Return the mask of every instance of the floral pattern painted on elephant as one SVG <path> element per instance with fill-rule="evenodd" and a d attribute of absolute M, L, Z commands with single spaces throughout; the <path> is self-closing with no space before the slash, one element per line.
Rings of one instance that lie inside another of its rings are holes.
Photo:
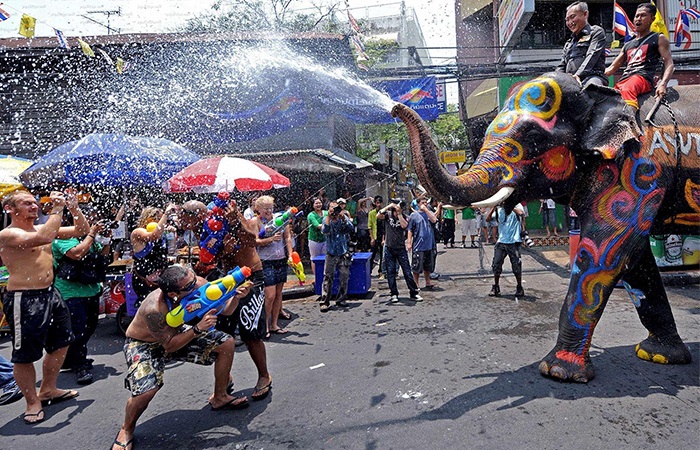
<path fill-rule="evenodd" d="M 658 161 L 643 157 L 638 152 L 629 157 L 623 164 L 621 171 L 613 163 L 599 167 L 593 182 L 608 185 L 595 200 L 596 207 L 593 212 L 597 229 L 604 230 L 603 237 L 599 242 L 587 237 L 581 240 L 572 270 L 572 282 L 577 283 L 575 291 L 576 295 L 569 307 L 568 315 L 570 323 L 584 333 L 579 350 L 580 354 L 587 353 L 598 316 L 597 311 L 603 304 L 605 296 L 603 286 L 611 286 L 613 282 L 621 273 L 630 256 L 623 251 L 623 246 L 631 240 L 647 238 L 656 212 L 666 191 L 660 187 L 658 182 L 662 172 Z"/>

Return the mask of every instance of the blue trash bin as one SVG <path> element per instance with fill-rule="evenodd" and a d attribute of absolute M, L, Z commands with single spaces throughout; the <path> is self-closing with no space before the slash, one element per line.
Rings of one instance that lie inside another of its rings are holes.
<path fill-rule="evenodd" d="M 359 252 L 353 254 L 348 283 L 348 294 L 355 295 L 365 295 L 369 290 L 371 285 L 370 268 L 370 262 L 371 252 Z M 325 255 L 320 255 L 311 259 L 315 265 L 315 294 L 320 296 L 322 292 L 323 274 L 325 266 Z M 331 295 L 337 295 L 339 288 L 339 271 L 336 269 Z"/>

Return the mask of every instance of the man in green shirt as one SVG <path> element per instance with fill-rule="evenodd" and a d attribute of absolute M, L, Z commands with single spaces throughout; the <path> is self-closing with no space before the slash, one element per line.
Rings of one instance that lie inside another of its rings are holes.
<path fill-rule="evenodd" d="M 76 375 L 76 382 L 83 385 L 92 383 L 92 360 L 87 358 L 87 344 L 97 327 L 99 312 L 99 301 L 102 290 L 102 283 L 91 276 L 89 282 L 73 277 L 69 270 L 65 270 L 70 264 L 82 260 L 89 254 L 96 254 L 106 258 L 110 251 L 109 244 L 103 246 L 95 241 L 97 234 L 102 231 L 103 224 L 99 222 L 90 228 L 90 232 L 81 241 L 77 238 L 61 239 L 55 239 L 52 244 L 55 274 L 54 285 L 61 295 L 71 313 L 71 323 L 75 339 L 69 346 L 62 368 L 72 370 Z"/>
<path fill-rule="evenodd" d="M 466 248 L 466 237 L 470 235 L 471 243 L 472 248 L 478 247 L 476 246 L 475 239 L 478 234 L 478 226 L 475 213 L 473 209 L 469 207 L 462 209 L 462 221 L 461 225 L 462 243 L 462 248 Z"/>

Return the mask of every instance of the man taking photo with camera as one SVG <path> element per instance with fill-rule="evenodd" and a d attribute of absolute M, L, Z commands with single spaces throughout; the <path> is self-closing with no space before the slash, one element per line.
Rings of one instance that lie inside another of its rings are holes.
<path fill-rule="evenodd" d="M 385 239 L 384 258 L 386 270 L 386 274 L 391 296 L 391 302 L 395 303 L 399 302 L 397 283 L 398 264 L 402 271 L 408 288 L 410 292 L 410 299 L 418 302 L 422 301 L 422 297 L 419 295 L 420 291 L 413 277 L 406 247 L 406 229 L 408 226 L 408 218 L 403 211 L 407 204 L 399 199 L 392 199 L 390 204 L 378 211 L 377 217 L 384 220 L 385 226 Z"/>
<path fill-rule="evenodd" d="M 340 281 L 339 290 L 336 305 L 343 308 L 348 306 L 346 299 L 348 282 L 352 255 L 348 250 L 348 243 L 350 239 L 350 234 L 354 228 L 348 213 L 336 202 L 331 202 L 329 206 L 329 214 L 323 220 L 322 232 L 326 237 L 326 255 L 322 291 L 320 302 L 320 312 L 327 312 L 330 307 L 329 297 L 332 293 L 332 290 L 336 267 L 339 269 Z"/>

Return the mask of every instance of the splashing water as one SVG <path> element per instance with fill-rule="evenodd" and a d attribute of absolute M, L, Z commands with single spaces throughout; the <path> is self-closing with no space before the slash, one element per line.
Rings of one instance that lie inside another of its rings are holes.
<path fill-rule="evenodd" d="M 332 60 L 323 64 L 284 44 L 276 43 L 263 46 L 218 45 L 213 48 L 163 48 L 143 60 L 140 67 L 127 77 L 118 78 L 106 98 L 110 106 L 102 117 L 95 117 L 100 126 L 119 131 L 138 129 L 183 142 L 194 142 L 206 148 L 212 146 L 262 138 L 308 123 L 324 121 L 333 113 L 360 122 L 368 122 L 389 112 L 395 103 L 389 97 L 360 80 Z M 283 120 L 266 116 L 269 111 L 287 113 Z M 268 122 L 266 130 L 259 130 L 262 122 Z"/>

